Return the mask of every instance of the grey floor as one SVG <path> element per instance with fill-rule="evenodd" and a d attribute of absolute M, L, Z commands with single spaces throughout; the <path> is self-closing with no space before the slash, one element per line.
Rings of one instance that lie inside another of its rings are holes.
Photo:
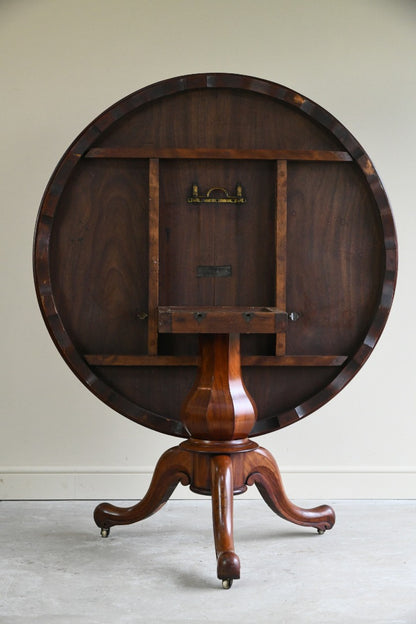
<path fill-rule="evenodd" d="M 149 624 L 218 622 L 268 624 L 416 624 L 416 501 L 337 501 L 332 503 L 337 513 L 337 522 L 333 530 L 321 536 L 312 530 L 288 524 L 273 514 L 262 501 L 235 500 L 235 542 L 242 566 L 241 580 L 235 582 L 230 590 L 223 590 L 217 578 L 212 536 L 210 500 L 171 501 L 156 515 L 136 525 L 113 528 L 110 537 L 102 540 L 91 518 L 95 502 L 78 501 L 52 502 L 0 502 L 0 624 L 132 624 L 137 622 Z"/>

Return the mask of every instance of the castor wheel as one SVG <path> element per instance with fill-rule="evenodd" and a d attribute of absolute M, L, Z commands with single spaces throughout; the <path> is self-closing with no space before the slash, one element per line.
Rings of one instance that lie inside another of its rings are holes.
<path fill-rule="evenodd" d="M 233 583 L 233 579 L 231 578 L 227 578 L 229 579 L 223 579 L 222 581 L 222 585 L 223 589 L 230 589 Z"/>
<path fill-rule="evenodd" d="M 317 531 L 319 535 L 321 535 L 325 533 L 326 531 L 326 529 L 318 528 Z"/>
<path fill-rule="evenodd" d="M 109 536 L 110 532 L 110 528 L 101 528 L 101 529 L 100 533 L 102 538 L 107 538 Z"/>

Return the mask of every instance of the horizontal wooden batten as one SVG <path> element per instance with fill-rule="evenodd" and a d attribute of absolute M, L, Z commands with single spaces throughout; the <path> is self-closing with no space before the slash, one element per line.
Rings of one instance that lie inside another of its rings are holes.
<path fill-rule="evenodd" d="M 147 355 L 128 355 L 106 354 L 88 354 L 83 356 L 88 364 L 94 366 L 199 366 L 199 356 Z M 242 366 L 252 366 L 273 367 L 278 366 L 285 367 L 323 367 L 342 366 L 349 357 L 344 355 L 288 355 L 282 356 L 242 355 Z"/>
<path fill-rule="evenodd" d="M 168 148 L 146 147 L 115 147 L 102 147 L 92 148 L 84 154 L 86 158 L 100 158 L 161 159 L 225 159 L 276 160 L 321 161 L 351 162 L 352 158 L 347 151 L 319 150 L 238 149 L 220 148 Z"/>
<path fill-rule="evenodd" d="M 158 324 L 159 332 L 166 333 L 178 333 L 182 334 L 197 333 L 275 333 L 279 331 L 285 331 L 287 327 L 287 313 L 276 308 L 266 307 L 216 306 L 201 306 L 197 307 L 181 306 L 159 306 L 158 311 Z"/>
<path fill-rule="evenodd" d="M 348 358 L 348 356 L 342 355 L 296 355 L 274 356 L 242 356 L 242 366 L 309 366 L 313 367 L 320 366 L 342 366 Z"/>

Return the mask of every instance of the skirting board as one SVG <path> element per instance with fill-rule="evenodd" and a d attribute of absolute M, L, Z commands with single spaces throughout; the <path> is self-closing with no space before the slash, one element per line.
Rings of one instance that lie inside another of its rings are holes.
<path fill-rule="evenodd" d="M 0 467 L 0 500 L 68 500 L 72 499 L 101 500 L 141 499 L 147 491 L 153 472 L 153 467 L 146 466 L 126 467 L 22 467 Z M 373 466 L 369 467 L 333 466 L 289 466 L 280 468 L 286 491 L 291 499 L 416 499 L 416 466 Z M 179 484 L 172 496 L 173 499 L 197 499 L 202 497 Z M 242 497 L 256 499 L 260 497 L 256 487 L 250 487 Z"/>

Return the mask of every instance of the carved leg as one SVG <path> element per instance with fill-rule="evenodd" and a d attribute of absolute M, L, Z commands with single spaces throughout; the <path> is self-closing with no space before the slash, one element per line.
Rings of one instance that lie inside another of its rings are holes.
<path fill-rule="evenodd" d="M 149 489 L 143 499 L 133 506 L 126 508 L 118 507 L 108 503 L 102 503 L 95 508 L 94 515 L 95 522 L 101 529 L 101 536 L 107 537 L 111 526 L 130 524 L 144 519 L 158 511 L 168 500 L 179 482 L 186 486 L 190 483 L 192 472 L 192 458 L 190 453 L 178 447 L 174 447 L 165 452 L 157 463 Z"/>
<path fill-rule="evenodd" d="M 213 514 L 213 522 L 215 546 L 217 559 L 217 577 L 222 580 L 223 587 L 226 589 L 230 588 L 234 579 L 240 579 L 240 562 L 238 556 L 234 551 L 233 532 L 233 481 L 232 462 L 229 455 L 213 455 L 211 459 L 212 508 Z"/>
<path fill-rule="evenodd" d="M 246 481 L 247 486 L 255 483 L 263 498 L 270 508 L 279 516 L 289 521 L 299 525 L 317 528 L 319 533 L 323 533 L 326 530 L 331 529 L 335 522 L 335 513 L 333 509 L 327 505 L 323 505 L 312 509 L 303 509 L 293 504 L 286 496 L 278 467 L 272 455 L 266 450 L 260 447 L 250 454 L 249 472 Z"/>

